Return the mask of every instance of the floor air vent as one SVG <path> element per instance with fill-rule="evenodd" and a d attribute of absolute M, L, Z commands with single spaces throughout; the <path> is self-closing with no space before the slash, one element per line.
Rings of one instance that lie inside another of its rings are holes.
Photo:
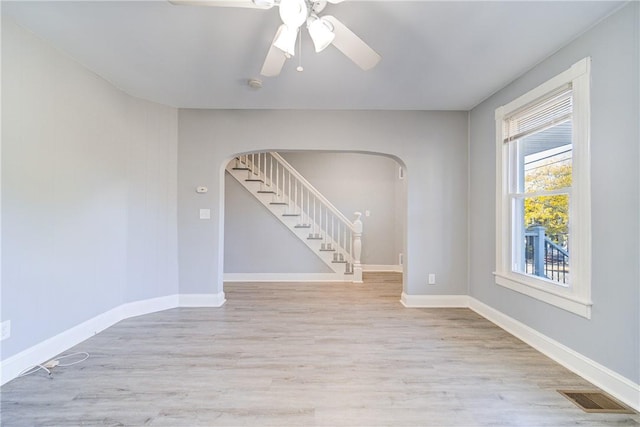
<path fill-rule="evenodd" d="M 619 413 L 632 414 L 636 412 L 600 391 L 588 390 L 557 390 L 560 393 L 579 407 L 586 412 L 591 413 Z"/>

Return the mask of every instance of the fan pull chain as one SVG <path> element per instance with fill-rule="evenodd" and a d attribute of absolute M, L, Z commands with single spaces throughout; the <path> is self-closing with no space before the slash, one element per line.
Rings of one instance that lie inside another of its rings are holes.
<path fill-rule="evenodd" d="M 298 50 L 299 54 L 298 56 L 299 60 L 299 64 L 296 69 L 299 72 L 305 71 L 302 65 L 302 37 L 303 33 L 304 32 L 299 29 L 298 28 L 299 33 L 299 37 L 298 39 L 299 45 Z"/>

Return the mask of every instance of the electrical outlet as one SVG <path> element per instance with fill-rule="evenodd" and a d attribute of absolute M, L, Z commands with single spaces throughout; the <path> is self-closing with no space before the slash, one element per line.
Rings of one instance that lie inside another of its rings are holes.
<path fill-rule="evenodd" d="M 11 321 L 9 320 L 5 320 L 7 321 L 2 322 L 0 326 L 1 331 L 0 332 L 0 341 L 9 338 L 11 334 Z"/>
<path fill-rule="evenodd" d="M 428 284 L 431 285 L 435 285 L 436 283 L 436 275 L 432 273 L 428 275 Z"/>

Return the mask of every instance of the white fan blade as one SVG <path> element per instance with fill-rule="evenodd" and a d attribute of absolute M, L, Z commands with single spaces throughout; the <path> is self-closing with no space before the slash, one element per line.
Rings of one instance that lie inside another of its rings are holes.
<path fill-rule="evenodd" d="M 278 29 L 264 61 L 260 74 L 264 76 L 271 77 L 279 75 L 284 64 L 287 58 L 283 51 L 273 45 L 278 36 L 283 30 L 285 26 L 283 23 Z"/>
<path fill-rule="evenodd" d="M 269 9 L 273 6 L 263 2 L 258 2 L 258 4 L 251 0 L 168 0 L 170 4 L 177 5 L 202 6 L 225 7 L 251 8 L 258 9 Z"/>
<path fill-rule="evenodd" d="M 325 15 L 322 18 L 330 22 L 334 28 L 335 37 L 332 44 L 351 60 L 364 70 L 368 70 L 374 67 L 380 61 L 381 56 L 350 30 L 341 22 L 333 16 Z"/>

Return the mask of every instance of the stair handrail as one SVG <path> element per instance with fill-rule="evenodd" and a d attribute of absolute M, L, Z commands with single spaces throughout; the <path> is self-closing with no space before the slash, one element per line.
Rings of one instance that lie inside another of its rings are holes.
<path fill-rule="evenodd" d="M 277 152 L 270 152 L 270 155 L 287 168 L 292 175 L 314 193 L 317 199 L 321 201 L 326 206 L 343 222 L 354 232 L 354 223 L 351 221 L 327 199 L 326 199 L 322 193 L 318 190 L 307 180 L 290 164 Z"/>
<path fill-rule="evenodd" d="M 569 258 L 569 254 L 565 249 L 554 242 L 547 236 L 545 236 L 545 243 L 549 246 L 556 250 L 562 255 L 567 258 Z"/>

